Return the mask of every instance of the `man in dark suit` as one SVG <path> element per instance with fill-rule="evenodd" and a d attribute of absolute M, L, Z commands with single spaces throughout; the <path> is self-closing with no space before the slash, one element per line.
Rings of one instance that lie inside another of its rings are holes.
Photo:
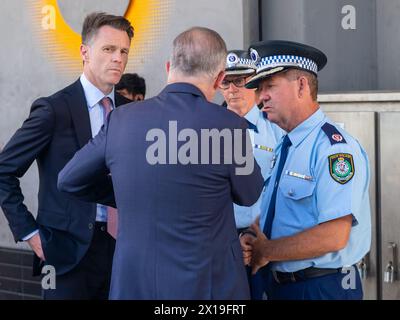
<path fill-rule="evenodd" d="M 119 225 L 112 275 L 110 299 L 249 299 L 249 290 L 233 213 L 233 201 L 241 205 L 252 205 L 259 197 L 263 184 L 260 168 L 254 161 L 250 139 L 246 134 L 247 122 L 234 113 L 210 102 L 224 76 L 226 53 L 225 43 L 218 33 L 207 28 L 194 27 L 182 33 L 174 40 L 171 61 L 167 63 L 168 85 L 158 96 L 148 100 L 127 105 L 112 112 L 106 124 L 97 137 L 79 151 L 59 174 L 58 188 L 87 201 L 103 200 L 103 196 L 98 193 L 98 182 L 111 174 L 118 211 Z M 246 152 L 245 162 L 240 160 L 244 147 Z M 204 139 L 209 133 L 212 139 Z"/>
<path fill-rule="evenodd" d="M 33 103 L 29 116 L 13 136 L 0 155 L 0 203 L 11 228 L 15 241 L 27 241 L 35 253 L 34 266 L 34 275 L 40 275 L 44 264 L 54 266 L 56 273 L 56 289 L 43 290 L 44 299 L 106 299 L 108 295 L 115 241 L 106 231 L 107 207 L 93 203 L 87 203 L 71 198 L 57 190 L 57 177 L 59 172 L 75 153 L 95 135 L 103 124 L 108 108 L 128 103 L 128 100 L 114 93 L 114 86 L 119 80 L 126 66 L 131 40 L 133 36 L 133 28 L 125 18 L 101 13 L 94 13 L 87 16 L 83 24 L 81 54 L 83 61 L 83 73 L 77 81 L 49 97 L 41 98 Z M 24 197 L 19 186 L 19 180 L 36 159 L 39 175 L 38 213 L 36 220 L 23 202 Z M 103 104 L 105 97 L 107 106 Z"/>

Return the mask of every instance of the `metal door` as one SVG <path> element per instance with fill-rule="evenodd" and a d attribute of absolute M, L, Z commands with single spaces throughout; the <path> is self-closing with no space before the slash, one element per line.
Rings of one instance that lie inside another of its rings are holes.
<path fill-rule="evenodd" d="M 376 207 L 376 149 L 376 112 L 325 112 L 328 116 L 331 119 L 357 139 L 366 151 L 369 157 L 371 177 L 370 186 L 371 219 L 372 227 L 372 238 L 371 249 L 370 251 L 359 264 L 360 273 L 361 273 L 363 281 L 364 299 L 371 300 L 376 300 L 378 297 L 378 275 L 377 240 Z"/>
<path fill-rule="evenodd" d="M 400 299 L 400 281 L 398 271 L 398 248 L 400 244 L 400 161 L 399 157 L 400 151 L 400 112 L 385 112 L 379 114 L 379 120 L 380 158 L 379 171 L 381 183 L 380 189 L 381 219 L 381 237 L 382 297 L 384 299 Z"/>

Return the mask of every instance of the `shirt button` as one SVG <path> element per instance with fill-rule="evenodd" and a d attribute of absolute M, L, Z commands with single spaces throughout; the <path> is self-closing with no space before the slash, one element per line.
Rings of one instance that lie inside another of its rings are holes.
<path fill-rule="evenodd" d="M 101 228 L 101 231 L 105 231 L 106 230 L 105 226 L 101 226 L 100 230 Z"/>
<path fill-rule="evenodd" d="M 291 189 L 288 191 L 288 195 L 290 196 L 294 196 L 295 193 L 293 189 Z"/>
<path fill-rule="evenodd" d="M 90 223 L 89 222 L 88 227 L 90 230 L 93 229 L 93 223 Z"/>

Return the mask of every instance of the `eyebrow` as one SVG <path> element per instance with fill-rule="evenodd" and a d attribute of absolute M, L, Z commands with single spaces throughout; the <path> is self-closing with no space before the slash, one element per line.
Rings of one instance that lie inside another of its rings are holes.
<path fill-rule="evenodd" d="M 103 44 L 102 49 L 106 48 L 110 48 L 114 50 L 116 50 L 119 48 L 116 45 L 108 44 L 105 45 L 104 46 Z M 129 52 L 129 48 L 128 47 L 124 47 L 120 49 L 120 50 L 124 51 Z"/>

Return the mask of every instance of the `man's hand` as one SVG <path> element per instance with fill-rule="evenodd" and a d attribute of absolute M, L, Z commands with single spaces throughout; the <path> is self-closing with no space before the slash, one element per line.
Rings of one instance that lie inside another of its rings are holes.
<path fill-rule="evenodd" d="M 248 244 L 251 248 L 251 259 L 250 264 L 252 267 L 252 274 L 254 274 L 262 267 L 263 267 L 269 263 L 269 259 L 265 258 L 270 246 L 270 242 L 262 231 L 261 231 L 257 220 L 256 222 L 252 224 L 250 228 L 255 233 L 256 237 L 252 237 L 248 240 Z"/>
<path fill-rule="evenodd" d="M 41 260 L 45 261 L 44 253 L 43 253 L 41 241 L 39 234 L 40 233 L 37 233 L 28 240 L 27 241 L 30 246 L 35 253 Z"/>
<path fill-rule="evenodd" d="M 242 246 L 243 257 L 244 265 L 249 265 L 251 260 L 252 254 L 252 247 L 251 245 L 253 238 L 254 240 L 254 236 L 249 233 L 244 233 L 240 238 L 241 248 Z"/>

